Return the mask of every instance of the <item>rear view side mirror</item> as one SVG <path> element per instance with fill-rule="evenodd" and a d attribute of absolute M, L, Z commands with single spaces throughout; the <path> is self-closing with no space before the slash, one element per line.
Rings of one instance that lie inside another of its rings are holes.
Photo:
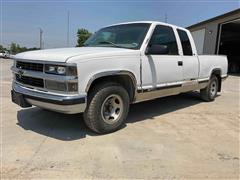
<path fill-rule="evenodd" d="M 164 45 L 152 45 L 150 46 L 146 49 L 146 50 L 145 54 L 148 55 L 160 55 L 167 54 L 169 53 L 169 49 L 168 46 Z"/>

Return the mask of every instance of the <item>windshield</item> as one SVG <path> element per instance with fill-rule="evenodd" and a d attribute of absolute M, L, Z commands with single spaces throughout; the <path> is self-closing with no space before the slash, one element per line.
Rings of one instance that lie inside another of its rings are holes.
<path fill-rule="evenodd" d="M 150 26 L 150 24 L 146 23 L 135 23 L 131 24 L 125 24 L 113 26 L 108 27 L 101 29 L 92 35 L 84 44 L 84 46 L 88 46 L 95 47 L 95 46 L 100 47 L 116 47 L 121 48 L 138 49 L 140 48 L 146 34 Z"/>

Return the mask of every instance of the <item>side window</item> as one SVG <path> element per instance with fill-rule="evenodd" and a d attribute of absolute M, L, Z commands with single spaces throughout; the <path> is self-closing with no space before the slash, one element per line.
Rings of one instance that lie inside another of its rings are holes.
<path fill-rule="evenodd" d="M 153 34 L 149 43 L 149 46 L 154 45 L 164 45 L 168 47 L 169 53 L 167 54 L 172 55 L 178 55 L 178 48 L 174 32 L 172 28 L 167 26 L 157 25 L 153 33 Z"/>
<path fill-rule="evenodd" d="M 187 31 L 180 30 L 178 29 L 177 31 L 179 35 L 181 42 L 183 50 L 183 55 L 191 55 L 189 56 L 193 55 L 192 50 L 192 49 L 189 38 L 186 32 Z"/>

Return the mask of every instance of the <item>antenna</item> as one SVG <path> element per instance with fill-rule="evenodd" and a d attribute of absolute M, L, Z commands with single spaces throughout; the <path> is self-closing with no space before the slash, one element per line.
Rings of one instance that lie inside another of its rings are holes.
<path fill-rule="evenodd" d="M 42 28 L 39 27 L 40 33 L 40 40 L 39 38 L 40 49 L 44 48 L 43 47 L 43 43 L 42 38 L 43 32 Z"/>
<path fill-rule="evenodd" d="M 69 47 L 69 22 L 70 12 L 68 10 L 67 17 L 67 47 Z"/>
<path fill-rule="evenodd" d="M 165 14 L 165 19 L 164 20 L 166 24 L 168 21 L 168 16 L 166 12 Z"/>

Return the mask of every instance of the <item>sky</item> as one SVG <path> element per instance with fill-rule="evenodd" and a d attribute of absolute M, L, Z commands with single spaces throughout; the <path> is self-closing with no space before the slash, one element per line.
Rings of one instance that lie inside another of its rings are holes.
<path fill-rule="evenodd" d="M 236 9 L 240 7 L 240 0 L 128 0 L 120 0 L 116 1 L 112 0 L 94 0 L 84 1 L 80 0 L 76 1 L 72 0 L 67 1 L 65 0 L 60 1 L 48 0 L 0 0 L 1 22 L 1 39 L 0 44 L 3 44 L 6 48 L 12 41 L 21 45 L 19 46 L 34 47 L 39 47 L 39 27 L 43 29 L 43 36 L 44 48 L 50 48 L 67 47 L 67 15 L 69 10 L 70 15 L 69 32 L 70 46 L 75 46 L 77 42 L 76 32 L 78 28 L 85 28 L 92 32 L 97 31 L 100 27 L 122 22 L 144 20 L 165 21 L 165 15 L 167 15 L 167 22 L 173 24 L 184 27 L 191 25 L 196 23 L 222 14 Z"/>

